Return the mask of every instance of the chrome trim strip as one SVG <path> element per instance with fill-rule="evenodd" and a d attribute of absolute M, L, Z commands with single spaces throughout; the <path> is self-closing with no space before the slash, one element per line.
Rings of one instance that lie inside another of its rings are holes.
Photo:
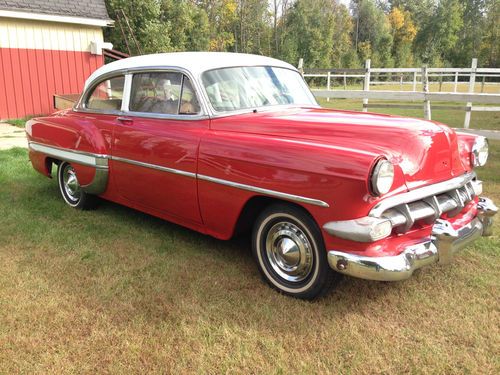
<path fill-rule="evenodd" d="M 161 65 L 156 66 L 148 66 L 128 68 L 119 69 L 99 75 L 89 82 L 86 82 L 83 92 L 78 102 L 73 107 L 73 111 L 78 112 L 117 115 L 132 115 L 128 108 L 131 86 L 125 87 L 129 92 L 123 95 L 128 97 L 126 107 L 124 107 L 124 98 L 122 98 L 122 107 L 124 110 L 116 111 L 89 109 L 85 108 L 84 104 L 88 96 L 92 93 L 94 88 L 100 83 L 108 79 L 122 75 L 125 76 L 125 81 L 127 75 L 132 75 L 136 73 L 161 72 L 167 72 L 180 73 L 185 75 L 189 78 L 191 82 L 201 108 L 200 113 L 195 116 L 191 115 L 179 115 L 157 114 L 148 113 L 147 116 L 144 114 L 139 114 L 135 116 L 181 120 L 197 120 L 210 118 L 210 112 L 208 108 L 207 99 L 204 95 L 201 95 L 202 91 L 197 79 L 195 80 L 191 72 L 184 68 L 175 66 Z"/>
<path fill-rule="evenodd" d="M 82 185 L 81 187 L 86 193 L 91 194 L 98 195 L 104 193 L 106 189 L 108 180 L 108 169 L 96 169 L 95 172 L 94 178 L 90 184 L 86 185 Z"/>
<path fill-rule="evenodd" d="M 108 179 L 108 161 L 109 157 L 106 155 L 89 153 L 87 152 L 65 149 L 57 147 L 44 145 L 36 142 L 29 142 L 29 148 L 34 151 L 43 153 L 63 161 L 71 162 L 95 168 L 95 174 L 92 182 L 87 185 L 81 185 L 82 189 L 87 193 L 96 195 L 101 194 L 106 190 Z"/>
<path fill-rule="evenodd" d="M 96 175 L 93 183 L 83 188 L 88 192 L 94 194 L 99 194 L 94 192 L 95 187 L 90 186 L 105 176 L 97 172 L 101 170 L 105 171 L 107 183 L 108 159 L 142 167 L 202 180 L 244 190 L 302 203 L 310 204 L 322 207 L 329 207 L 329 204 L 320 200 L 277 191 L 244 184 L 190 172 L 124 158 L 115 156 L 95 154 L 43 145 L 35 142 L 30 142 L 29 147 L 35 151 L 41 152 L 64 161 L 72 162 L 96 168 Z M 97 191 L 100 191 L 102 183 L 98 185 Z"/>
<path fill-rule="evenodd" d="M 368 216 L 379 217 L 385 211 L 390 208 L 403 204 L 426 198 L 430 196 L 437 195 L 461 187 L 471 180 L 476 176 L 474 172 L 470 172 L 458 177 L 445 181 L 431 185 L 426 186 L 404 193 L 393 196 L 383 200 L 374 206 Z"/>
<path fill-rule="evenodd" d="M 230 181 L 213 177 L 197 174 L 198 179 L 219 184 L 236 188 L 249 191 L 263 194 L 275 197 L 289 200 L 301 203 L 305 203 L 314 205 L 322 207 L 329 207 L 328 203 L 323 201 L 311 198 L 290 194 L 253 186 Z"/>
<path fill-rule="evenodd" d="M 97 154 L 74 150 L 71 150 L 53 146 L 49 146 L 35 142 L 29 142 L 29 148 L 35 151 L 44 153 L 57 159 L 76 163 L 87 166 L 94 167 L 98 169 L 108 170 L 108 161 L 109 157 L 106 155 Z"/>
<path fill-rule="evenodd" d="M 115 156 L 111 156 L 111 160 L 117 161 L 146 168 L 148 168 L 161 171 L 184 176 L 192 178 L 196 178 L 196 173 L 175 169 L 148 163 L 137 161 Z"/>

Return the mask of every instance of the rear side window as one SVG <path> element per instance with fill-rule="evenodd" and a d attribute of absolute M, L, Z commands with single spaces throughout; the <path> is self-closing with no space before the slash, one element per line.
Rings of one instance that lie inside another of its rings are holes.
<path fill-rule="evenodd" d="M 179 115 L 177 114 L 187 115 L 199 113 L 200 109 L 197 99 L 189 79 L 181 73 L 165 72 L 156 72 L 152 73 L 142 73 L 134 74 L 132 81 L 131 94 L 129 106 L 129 110 L 135 112 L 166 114 Z"/>
<path fill-rule="evenodd" d="M 102 111 L 117 111 L 121 109 L 124 88 L 125 76 L 118 76 L 106 80 L 97 85 L 94 89 L 92 93 L 88 98 L 86 104 L 86 108 Z"/>

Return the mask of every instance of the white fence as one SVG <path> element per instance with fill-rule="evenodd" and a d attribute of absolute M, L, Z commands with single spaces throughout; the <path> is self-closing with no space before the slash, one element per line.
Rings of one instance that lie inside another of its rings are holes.
<path fill-rule="evenodd" d="M 424 118 L 430 120 L 432 116 L 431 102 L 440 102 L 451 103 L 455 105 L 438 105 L 440 109 L 465 110 L 464 128 L 469 128 L 472 111 L 500 111 L 500 106 L 477 106 L 476 104 L 500 104 L 500 68 L 477 68 L 477 59 L 473 59 L 471 68 L 429 68 L 425 66 L 421 68 L 371 68 L 370 60 L 366 60 L 365 69 L 304 69 L 302 58 L 299 62 L 299 69 L 305 77 L 326 79 L 326 90 L 318 89 L 312 89 L 315 96 L 329 99 L 363 99 L 363 111 L 367 111 L 369 107 L 375 108 L 422 108 L 424 112 Z M 409 102 L 422 102 L 422 105 L 400 104 L 369 104 L 369 99 Z M 348 80 L 354 80 L 362 81 L 363 90 L 354 90 L 348 89 Z M 401 90 L 370 90 L 375 85 L 399 85 Z M 332 90 L 332 80 L 342 80 L 344 89 Z M 428 89 L 432 78 L 439 86 L 439 92 L 432 92 Z M 484 93 L 485 87 L 490 85 L 498 88 L 499 93 Z M 442 92 L 443 84 L 452 84 L 454 91 Z M 467 85 L 467 93 L 458 92 L 461 85 Z M 476 81 L 480 81 L 480 92 L 475 92 Z M 404 91 L 403 86 L 412 85 L 412 91 Z M 422 85 L 422 91 L 417 91 L 418 85 Z M 378 81 L 371 80 L 377 76 Z M 457 105 L 457 103 L 464 103 L 464 105 Z M 380 80 L 381 76 L 386 80 Z"/>

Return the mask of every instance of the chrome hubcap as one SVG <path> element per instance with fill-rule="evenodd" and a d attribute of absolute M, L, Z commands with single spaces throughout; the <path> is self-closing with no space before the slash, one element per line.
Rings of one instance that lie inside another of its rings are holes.
<path fill-rule="evenodd" d="M 305 279 L 310 273 L 312 268 L 313 250 L 310 242 L 307 237 L 298 226 L 289 222 L 279 222 L 272 227 L 267 234 L 266 243 L 266 251 L 268 260 L 273 270 L 280 276 L 288 281 L 295 282 L 299 282 Z"/>
<path fill-rule="evenodd" d="M 70 165 L 67 165 L 63 172 L 63 184 L 66 195 L 73 201 L 78 201 L 81 195 L 81 191 L 79 183 L 74 170 Z"/>

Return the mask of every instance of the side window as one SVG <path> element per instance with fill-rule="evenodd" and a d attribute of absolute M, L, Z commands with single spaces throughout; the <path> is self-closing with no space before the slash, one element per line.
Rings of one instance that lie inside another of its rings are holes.
<path fill-rule="evenodd" d="M 91 95 L 87 99 L 85 108 L 99 110 L 110 110 L 108 111 L 120 110 L 122 104 L 125 76 L 118 76 L 104 81 L 97 85 Z"/>
<path fill-rule="evenodd" d="M 181 94 L 182 74 L 180 73 L 160 72 L 162 73 L 144 73 L 134 74 L 132 81 L 131 94 L 129 109 L 130 111 L 139 112 L 159 113 L 164 114 L 178 114 L 179 104 L 179 99 Z"/>
<path fill-rule="evenodd" d="M 188 115 L 198 114 L 200 111 L 200 106 L 191 83 L 188 77 L 184 76 L 183 82 L 181 102 L 179 114 Z"/>
<path fill-rule="evenodd" d="M 131 94 L 129 106 L 129 110 L 133 112 L 137 112 L 167 114 L 178 115 L 176 114 L 187 115 L 198 114 L 201 110 L 193 88 L 188 78 L 181 73 L 165 72 L 153 72 L 151 73 L 140 73 L 134 74 L 132 81 Z"/>

